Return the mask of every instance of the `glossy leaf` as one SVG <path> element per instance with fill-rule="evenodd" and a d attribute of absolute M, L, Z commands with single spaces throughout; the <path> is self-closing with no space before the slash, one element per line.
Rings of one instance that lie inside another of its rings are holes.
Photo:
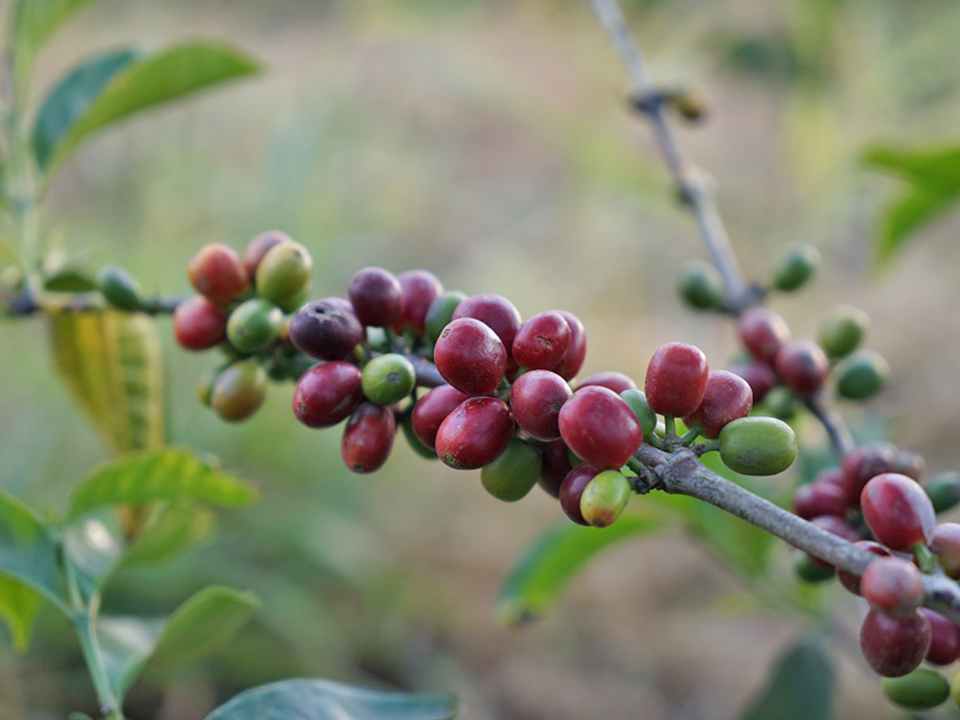
<path fill-rule="evenodd" d="M 209 536 L 215 529 L 216 519 L 213 513 L 192 503 L 178 502 L 165 507 L 139 531 L 134 541 L 126 550 L 121 560 L 123 565 L 146 565 L 163 563 L 176 557 L 198 542 Z"/>
<path fill-rule="evenodd" d="M 51 134 L 47 141 L 42 167 L 49 171 L 85 139 L 108 126 L 143 110 L 173 101 L 208 87 L 253 73 L 259 68 L 251 58 L 224 44 L 206 41 L 196 41 L 175 46 L 152 55 L 141 57 L 114 74 L 88 106 L 67 125 L 57 125 L 57 132 Z"/>
<path fill-rule="evenodd" d="M 0 616 L 9 628 L 14 647 L 21 653 L 28 648 L 33 629 L 35 619 L 41 603 L 41 597 L 38 592 L 19 581 L 5 575 L 0 575 Z"/>
<path fill-rule="evenodd" d="M 771 673 L 766 687 L 751 704 L 750 708 L 743 716 L 742 720 L 830 720 L 835 680 L 834 665 L 825 648 L 823 642 L 816 638 L 806 638 L 789 648 L 779 659 Z"/>
<path fill-rule="evenodd" d="M 517 624 L 534 619 L 542 614 L 553 604 L 569 582 L 592 558 L 612 545 L 659 529 L 661 522 L 653 518 L 629 516 L 621 518 L 611 526 L 602 530 L 566 523 L 547 532 L 525 555 L 509 575 L 498 602 L 500 618 L 506 623 Z"/>
<path fill-rule="evenodd" d="M 116 696 L 122 700 L 144 668 L 151 654 L 163 626 L 163 619 L 146 619 L 130 617 L 100 617 L 97 626 L 97 641 L 109 684 Z"/>
<path fill-rule="evenodd" d="M 115 453 L 137 449 L 161 447 L 164 436 L 163 392 L 163 373 L 160 343 L 156 328 L 151 319 L 143 315 L 106 311 L 102 312 L 60 313 L 50 317 L 52 347 L 59 370 L 74 398 Z"/>
<path fill-rule="evenodd" d="M 157 451 L 144 451 L 130 454 L 96 468 L 77 484 L 70 499 L 66 519 L 72 521 L 103 506 L 130 504 L 135 505 L 158 501 L 193 500 L 214 506 L 233 507 L 247 505 L 257 497 L 252 488 L 230 475 L 213 467 L 190 451 L 178 449 L 165 449 Z"/>
<path fill-rule="evenodd" d="M 67 528 L 64 534 L 64 558 L 85 597 L 90 598 L 99 593 L 114 569 L 123 549 L 120 541 L 100 520 L 90 519 L 74 524 Z"/>
<path fill-rule="evenodd" d="M 0 573 L 21 582 L 39 593 L 66 613 L 66 609 L 62 600 L 61 585 L 55 544 L 46 526 L 28 507 L 4 492 L 0 490 Z"/>
<path fill-rule="evenodd" d="M 91 2 L 91 0 L 18 0 L 12 26 L 12 48 L 15 67 L 19 78 L 24 79 L 31 69 L 34 59 L 44 43 L 63 22 L 80 9 Z"/>
<path fill-rule="evenodd" d="M 457 699 L 451 695 L 408 694 L 370 690 L 325 680 L 289 680 L 258 687 L 242 693 L 208 715 L 207 720 L 325 720 L 449 720 L 458 717 Z"/>

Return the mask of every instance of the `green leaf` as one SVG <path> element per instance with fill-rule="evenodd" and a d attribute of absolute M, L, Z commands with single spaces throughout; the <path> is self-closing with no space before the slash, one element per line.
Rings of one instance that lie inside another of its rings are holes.
<path fill-rule="evenodd" d="M 152 652 L 163 625 L 163 620 L 146 619 L 130 617 L 102 617 L 98 619 L 96 631 L 100 655 L 104 665 L 108 682 L 115 695 L 122 700 L 144 668 Z"/>
<path fill-rule="evenodd" d="M 68 715 L 67 720 L 94 720 L 89 716 L 80 712 L 73 712 Z"/>
<path fill-rule="evenodd" d="M 915 186 L 905 192 L 884 210 L 881 230 L 876 243 L 875 254 L 878 263 L 885 264 L 892 260 L 897 250 L 921 228 L 945 212 L 960 199 L 960 185 L 955 192 L 948 192 L 923 186 Z"/>
<path fill-rule="evenodd" d="M 787 650 L 779 659 L 772 671 L 766 687 L 755 699 L 748 710 L 743 716 L 743 720 L 830 720 L 835 676 L 834 666 L 821 640 L 812 636 L 802 640 Z"/>
<path fill-rule="evenodd" d="M 41 597 L 37 592 L 23 583 L 5 575 L 0 575 L 0 615 L 10 630 L 14 646 L 18 651 L 23 652 L 28 648 L 33 629 L 34 623 L 41 601 Z"/>
<path fill-rule="evenodd" d="M 211 535 L 216 525 L 216 516 L 207 509 L 185 502 L 176 502 L 164 508 L 138 532 L 134 541 L 127 549 L 121 559 L 122 565 L 152 565 L 169 561 L 182 553 L 196 543 Z"/>
<path fill-rule="evenodd" d="M 154 322 L 144 315 L 106 311 L 102 312 L 62 313 L 49 316 L 52 348 L 59 370 L 73 396 L 115 453 L 136 449 L 161 447 L 164 439 L 163 374 L 160 340 Z"/>
<path fill-rule="evenodd" d="M 29 508 L 0 489 L 0 573 L 20 582 L 39 593 L 64 612 L 67 612 L 62 596 L 56 546 L 46 526 Z"/>
<path fill-rule="evenodd" d="M 913 150 L 905 150 L 883 146 L 877 146 L 867 151 L 864 156 L 864 163 L 875 168 L 889 171 L 910 182 L 929 186 L 937 186 L 948 191 L 960 186 L 960 146 L 951 146 Z"/>
<path fill-rule="evenodd" d="M 94 469 L 76 486 L 70 499 L 66 518 L 69 523 L 102 506 L 132 504 L 136 505 L 157 501 L 193 500 L 214 506 L 233 507 L 247 505 L 257 497 L 253 489 L 232 476 L 213 467 L 190 451 L 175 449 L 132 453 Z"/>
<path fill-rule="evenodd" d="M 49 171 L 67 156 L 83 140 L 110 125 L 148 108 L 175 100 L 205 88 L 250 74 L 258 70 L 257 62 L 226 44 L 207 41 L 194 41 L 169 48 L 153 55 L 140 58 L 112 76 L 109 81 L 70 124 L 61 128 L 58 134 L 51 139 L 40 166 Z"/>
<path fill-rule="evenodd" d="M 52 89 L 41 106 L 34 124 L 31 141 L 38 165 L 42 168 L 46 167 L 60 142 L 75 123 L 86 114 L 106 86 L 115 76 L 133 63 L 140 55 L 135 51 L 128 48 L 87 59 L 76 67 Z"/>
<path fill-rule="evenodd" d="M 101 521 L 90 519 L 69 526 L 64 533 L 64 558 L 84 595 L 89 599 L 100 593 L 102 588 L 113 571 L 123 551 L 121 542 Z"/>
<path fill-rule="evenodd" d="M 12 26 L 12 46 L 15 69 L 21 81 L 25 79 L 31 68 L 35 57 L 44 43 L 63 22 L 80 9 L 91 2 L 91 0 L 20 0 L 17 5 Z"/>
<path fill-rule="evenodd" d="M 208 715 L 206 720 L 319 720 L 434 720 L 451 720 L 457 717 L 458 707 L 455 695 L 439 695 L 409 694 L 369 690 L 325 680 L 288 680 L 255 688 L 242 693 Z"/>
<path fill-rule="evenodd" d="M 517 624 L 534 619 L 544 613 L 558 597 L 568 583 L 593 557 L 615 543 L 657 530 L 661 524 L 659 520 L 646 517 L 624 516 L 611 526 L 602 530 L 566 523 L 547 532 L 523 557 L 508 577 L 498 601 L 499 614 L 504 623 Z"/>
<path fill-rule="evenodd" d="M 52 292 L 76 293 L 96 290 L 98 287 L 93 277 L 83 269 L 70 266 L 66 266 L 43 278 L 43 286 L 45 290 Z"/>

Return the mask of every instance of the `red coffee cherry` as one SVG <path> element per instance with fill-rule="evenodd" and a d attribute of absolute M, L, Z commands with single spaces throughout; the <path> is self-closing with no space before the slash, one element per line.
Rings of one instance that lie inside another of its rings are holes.
<path fill-rule="evenodd" d="M 585 463 L 570 470 L 562 482 L 559 495 L 561 507 L 569 519 L 580 525 L 589 526 L 589 524 L 583 516 L 580 508 L 583 492 L 592 479 L 602 471 Z"/>
<path fill-rule="evenodd" d="M 626 375 L 622 373 L 614 371 L 604 371 L 595 373 L 580 381 L 577 386 L 578 390 L 585 387 L 594 386 L 604 387 L 619 395 L 626 390 L 638 388 L 636 383 Z"/>
<path fill-rule="evenodd" d="M 378 470 L 386 461 L 391 451 L 396 431 L 396 420 L 392 408 L 363 401 L 352 413 L 344 429 L 341 444 L 341 455 L 344 462 L 351 471 L 358 473 L 369 473 Z"/>
<path fill-rule="evenodd" d="M 418 338 L 423 335 L 426 314 L 432 301 L 443 292 L 443 286 L 436 276 L 425 270 L 411 270 L 399 274 L 397 278 L 402 290 L 402 302 L 400 316 L 392 327 L 396 332 L 401 333 L 407 329 L 411 329 Z"/>
<path fill-rule="evenodd" d="M 960 524 L 949 522 L 936 525 L 930 545 L 931 549 L 936 553 L 944 573 L 949 577 L 956 580 L 960 577 Z"/>
<path fill-rule="evenodd" d="M 848 503 L 852 506 L 858 506 L 863 488 L 870 479 L 877 475 L 894 471 L 895 456 L 893 450 L 887 445 L 876 444 L 859 448 L 850 453 L 843 462 L 844 484 Z"/>
<path fill-rule="evenodd" d="M 249 287 L 249 279 L 246 269 L 235 251 L 224 244 L 217 243 L 203 246 L 188 264 L 188 278 L 195 289 L 212 302 L 218 304 L 225 304 L 238 297 Z"/>
<path fill-rule="evenodd" d="M 700 349 L 692 345 L 681 343 L 669 343 L 662 346 L 656 351 L 647 367 L 645 389 L 648 404 L 652 410 L 658 414 L 682 418 L 692 415 L 700 405 L 706 389 L 709 371 L 706 357 Z"/>
<path fill-rule="evenodd" d="M 751 362 L 731 366 L 730 371 L 744 379 L 750 385 L 755 403 L 761 403 L 767 395 L 777 384 L 777 376 L 769 365 L 758 362 Z"/>
<path fill-rule="evenodd" d="M 453 319 L 472 318 L 481 322 L 490 327 L 500 339 L 509 356 L 515 338 L 520 329 L 522 322 L 520 313 L 510 300 L 499 295 L 487 293 L 472 296 L 467 298 L 460 303 L 454 312 Z"/>
<path fill-rule="evenodd" d="M 742 378 L 728 371 L 709 371 L 703 398 L 695 412 L 684 419 L 684 423 L 689 427 L 695 424 L 699 425 L 703 436 L 712 439 L 716 438 L 725 425 L 750 413 L 753 401 L 752 391 L 748 383 Z"/>
<path fill-rule="evenodd" d="M 442 385 L 431 390 L 422 397 L 418 399 L 413 409 L 411 420 L 413 431 L 417 438 L 426 446 L 431 449 L 435 449 L 437 431 L 445 418 L 451 413 L 463 402 L 470 397 L 449 385 Z"/>
<path fill-rule="evenodd" d="M 820 471 L 813 482 L 836 485 L 839 487 L 845 488 L 845 478 L 842 468 L 836 467 L 831 467 Z"/>
<path fill-rule="evenodd" d="M 865 520 L 878 541 L 895 551 L 909 552 L 918 544 L 927 545 L 934 536 L 935 514 L 931 501 L 919 484 L 907 476 L 894 473 L 884 473 L 873 478 L 865 485 L 861 495 L 861 506 Z"/>
<path fill-rule="evenodd" d="M 506 448 L 514 434 L 515 426 L 508 407 L 502 400 L 490 397 L 472 397 L 462 403 L 441 423 L 436 436 L 436 449 L 439 457 L 445 464 L 456 469 L 478 469 L 496 459 Z"/>
<path fill-rule="evenodd" d="M 552 441 L 560 438 L 559 421 L 559 413 L 564 404 L 573 394 L 567 382 L 557 374 L 547 370 L 532 370 L 519 377 L 511 387 L 510 398 L 510 406 L 517 424 L 529 435 L 535 439 L 545 441 Z"/>
<path fill-rule="evenodd" d="M 300 378 L 296 386 L 292 402 L 294 413 L 299 421 L 311 428 L 331 427 L 348 417 L 363 400 L 361 385 L 361 371 L 352 364 L 345 362 L 329 362 L 309 368 Z"/>
<path fill-rule="evenodd" d="M 558 313 L 565 319 L 571 332 L 570 344 L 561 362 L 552 370 L 569 382 L 580 370 L 583 364 L 587 347 L 585 329 L 581 321 L 574 314 L 559 309 Z"/>
<path fill-rule="evenodd" d="M 294 242 L 287 234 L 277 230 L 273 230 L 259 234 L 248 243 L 243 255 L 242 261 L 250 283 L 254 282 L 256 271 L 265 254 L 275 245 Z"/>
<path fill-rule="evenodd" d="M 900 617 L 889 616 L 871 609 L 863 621 L 860 633 L 860 646 L 866 660 L 877 673 L 886 677 L 899 677 L 907 674 L 917 668 L 922 663 L 931 643 L 931 627 L 926 617 L 918 613 Z"/>
<path fill-rule="evenodd" d="M 931 663 L 939 665 L 950 665 L 960 657 L 960 626 L 942 615 L 930 609 L 921 607 L 918 611 L 927 619 L 931 629 L 931 643 L 925 659 Z"/>
<path fill-rule="evenodd" d="M 186 349 L 196 351 L 206 350 L 217 345 L 226 339 L 227 314 L 222 310 L 202 296 L 197 296 L 180 303 L 175 309 L 173 320 L 175 338 L 180 345 Z"/>
<path fill-rule="evenodd" d="M 543 460 L 543 464 L 538 483 L 551 497 L 559 498 L 562 482 L 572 468 L 567 447 L 561 439 L 552 442 L 542 443 L 539 446 Z"/>
<path fill-rule="evenodd" d="M 837 569 L 837 576 L 843 586 L 850 592 L 857 595 L 861 595 L 860 582 L 860 576 L 841 569 Z M 854 543 L 856 546 L 864 549 L 880 557 L 890 557 L 891 555 L 887 549 L 878 543 L 867 540 L 860 540 Z"/>
<path fill-rule="evenodd" d="M 794 340 L 786 343 L 776 355 L 776 367 L 787 386 L 799 397 L 808 397 L 816 393 L 823 387 L 829 368 L 829 361 L 820 347 L 810 340 Z"/>
<path fill-rule="evenodd" d="M 377 267 L 368 267 L 360 270 L 354 275 L 349 285 L 348 294 L 354 313 L 361 324 L 365 326 L 390 327 L 399 320 L 402 309 L 403 293 L 399 280 L 387 270 Z"/>
<path fill-rule="evenodd" d="M 506 370 L 507 354 L 501 341 L 491 328 L 474 318 L 462 318 L 453 321 L 444 328 L 434 348 L 435 364 L 442 377 L 454 387 L 469 395 L 487 395 L 497 390 Z"/>
<path fill-rule="evenodd" d="M 561 408 L 559 416 L 559 429 L 565 443 L 583 461 L 600 469 L 620 469 L 641 445 L 643 438 L 641 425 L 632 411 L 619 395 L 605 387 L 591 386 L 578 390 Z"/>
<path fill-rule="evenodd" d="M 571 333 L 569 326 L 563 316 L 555 312 L 545 312 L 534 315 L 525 322 L 515 337 L 512 347 L 512 358 L 521 366 L 530 369 L 552 369 L 562 361 L 570 345 Z"/>
<path fill-rule="evenodd" d="M 762 362 L 773 365 L 781 348 L 790 338 L 789 328 L 781 316 L 767 308 L 753 308 L 743 313 L 738 322 L 738 330 L 742 344 L 750 353 L 753 357 Z"/>
<path fill-rule="evenodd" d="M 920 571 L 911 562 L 895 557 L 876 559 L 867 567 L 862 576 L 860 584 L 861 593 L 873 609 L 889 615 L 908 615 L 913 613 L 922 601 L 924 592 L 922 577 Z"/>
<path fill-rule="evenodd" d="M 365 334 L 363 328 L 351 310 L 344 311 L 342 299 L 325 298 L 307 303 L 294 314 L 290 322 L 289 333 L 290 340 L 299 349 L 312 357 L 323 360 L 342 360 L 350 356 L 354 349 L 364 340 Z"/>
<path fill-rule="evenodd" d="M 805 519 L 811 519 L 819 516 L 834 515 L 842 518 L 846 515 L 847 505 L 846 496 L 843 488 L 835 484 L 821 481 L 815 481 L 799 487 L 794 497 L 792 509 L 795 514 Z"/>

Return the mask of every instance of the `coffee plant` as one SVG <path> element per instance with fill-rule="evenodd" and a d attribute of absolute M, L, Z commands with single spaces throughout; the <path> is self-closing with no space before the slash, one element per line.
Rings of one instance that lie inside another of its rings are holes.
<path fill-rule="evenodd" d="M 629 505 L 657 504 L 735 558 L 774 536 L 796 548 L 794 574 L 802 586 L 833 582 L 865 600 L 859 647 L 890 703 L 912 711 L 931 709 L 960 696 L 960 683 L 943 670 L 960 656 L 960 525 L 936 519 L 960 503 L 960 474 L 928 474 L 922 456 L 886 443 L 857 444 L 835 402 L 868 400 L 882 390 L 890 370 L 881 355 L 863 346 L 869 321 L 862 311 L 843 305 L 822 318 L 816 338 L 796 338 L 785 319 L 765 305 L 769 295 L 801 291 L 817 272 L 820 253 L 810 245 L 787 246 L 762 282 L 745 279 L 721 220 L 710 185 L 678 144 L 673 122 L 698 122 L 705 112 L 702 98 L 690 91 L 661 88 L 653 81 L 615 0 L 590 0 L 633 85 L 630 109 L 651 125 L 683 205 L 696 219 L 710 262 L 692 261 L 678 273 L 677 293 L 690 308 L 733 324 L 743 353 L 732 363 L 710 357 L 684 337 L 661 346 L 635 378 L 611 370 L 580 378 L 588 346 L 588 331 L 571 309 L 545 309 L 524 319 L 510 298 L 450 290 L 429 269 L 362 268 L 343 286 L 315 290 L 311 252 L 283 231 L 270 229 L 244 243 L 199 245 L 193 258 L 182 258 L 191 296 L 152 294 L 124 268 L 110 264 L 95 271 L 49 250 L 40 219 L 45 191 L 61 164 L 83 140 L 134 114 L 257 71 L 257 61 L 220 41 L 190 41 L 147 53 L 127 49 L 94 56 L 70 71 L 34 106 L 31 93 L 34 61 L 58 26 L 87 3 L 82 0 L 21 0 L 11 9 L 2 95 L 2 208 L 5 214 L 0 302 L 8 319 L 42 318 L 50 327 L 54 357 L 71 393 L 115 457 L 83 475 L 59 513 L 44 516 L 6 493 L 0 494 L 0 611 L 16 648 L 25 650 L 41 607 L 63 614 L 76 636 L 104 719 L 124 720 L 124 699 L 146 668 L 194 660 L 227 643 L 258 608 L 251 593 L 220 586 L 201 590 L 167 618 L 112 616 L 102 609 L 112 578 L 124 568 L 155 565 L 182 554 L 204 535 L 211 508 L 236 508 L 256 501 L 256 491 L 205 454 L 164 445 L 157 326 L 170 326 L 179 347 L 209 357 L 208 369 L 197 381 L 198 401 L 220 420 L 234 423 L 254 418 L 269 392 L 290 396 L 292 417 L 309 428 L 339 432 L 342 463 L 355 474 L 380 471 L 399 439 L 418 455 L 457 470 L 478 470 L 481 488 L 499 500 L 516 503 L 532 492 L 547 492 L 569 522 L 532 548 L 505 584 L 500 610 L 509 624 L 540 616 L 587 559 L 620 540 L 662 529 L 663 515 L 625 512 Z M 385 693 L 318 679 L 281 681 L 242 693 L 207 716 L 209 720 L 268 718 L 451 718 L 458 712 L 452 696 Z M 828 434 L 834 458 L 795 491 L 789 511 L 765 498 L 760 478 L 788 471 L 798 458 L 797 418 L 812 416 Z M 803 641 L 786 655 L 750 717 L 767 717 L 794 680 L 830 667 L 820 642 Z M 825 718 L 829 713 L 829 678 L 800 698 L 796 717 Z M 893 252 L 906 233 L 888 232 L 884 253 Z M 734 516 L 764 532 L 743 536 Z"/>

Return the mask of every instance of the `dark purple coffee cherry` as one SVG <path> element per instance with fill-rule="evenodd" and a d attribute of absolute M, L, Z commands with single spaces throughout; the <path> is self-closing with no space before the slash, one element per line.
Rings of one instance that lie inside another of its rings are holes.
<path fill-rule="evenodd" d="M 545 312 L 534 315 L 525 322 L 515 337 L 512 347 L 512 358 L 522 367 L 530 369 L 540 369 L 549 370 L 557 366 L 563 359 L 570 345 L 571 333 L 569 326 L 563 316 L 556 312 Z"/>
<path fill-rule="evenodd" d="M 470 397 L 449 385 L 443 385 L 432 389 L 417 401 L 414 406 L 411 418 L 412 429 L 417 438 L 428 448 L 435 449 L 436 437 L 439 427 L 449 414 Z"/>
<path fill-rule="evenodd" d="M 636 383 L 626 375 L 622 373 L 614 371 L 604 371 L 595 373 L 580 381 L 577 386 L 577 390 L 587 387 L 594 386 L 604 387 L 619 395 L 627 390 L 637 388 Z"/>
<path fill-rule="evenodd" d="M 559 414 L 563 405 L 573 394 L 567 382 L 556 373 L 546 370 L 533 370 L 518 377 L 511 388 L 510 406 L 517 424 L 532 438 L 543 441 L 552 441 L 560 438 L 559 421 Z"/>
<path fill-rule="evenodd" d="M 848 504 L 852 506 L 859 506 L 860 498 L 863 488 L 870 479 L 879 474 L 894 472 L 895 464 L 895 453 L 888 445 L 877 444 L 858 448 L 846 457 L 843 463 L 844 485 Z"/>
<path fill-rule="evenodd" d="M 870 665 L 877 673 L 886 677 L 900 677 L 913 671 L 922 663 L 931 643 L 931 629 L 927 618 L 916 612 L 908 616 L 896 617 L 888 616 L 871 609 L 863 621 L 860 633 L 860 645 L 865 658 Z"/>
<path fill-rule="evenodd" d="M 944 573 L 949 577 L 956 580 L 960 577 L 960 523 L 946 522 L 935 526 L 930 546 L 933 551 L 937 556 Z"/>
<path fill-rule="evenodd" d="M 860 576 L 841 569 L 837 570 L 837 576 L 843 586 L 850 592 L 856 595 L 861 595 L 860 582 Z M 878 543 L 867 540 L 858 540 L 854 544 L 859 547 L 868 551 L 879 557 L 891 557 L 890 551 Z"/>
<path fill-rule="evenodd" d="M 639 448 L 643 439 L 642 427 L 633 412 L 620 396 L 605 387 L 590 386 L 578 390 L 561 408 L 559 416 L 559 430 L 565 443 L 583 461 L 600 469 L 620 469 Z"/>
<path fill-rule="evenodd" d="M 309 302 L 298 310 L 291 318 L 289 336 L 294 345 L 303 352 L 315 358 L 323 360 L 342 360 L 348 357 L 365 336 L 363 327 L 352 312 L 344 310 L 342 304 L 331 298 L 327 298 Z"/>
<path fill-rule="evenodd" d="M 794 513 L 800 517 L 808 519 L 826 515 L 831 515 L 842 517 L 846 516 L 847 506 L 846 497 L 844 489 L 838 485 L 820 481 L 815 481 L 800 487 L 795 494 L 792 507 Z"/>
<path fill-rule="evenodd" d="M 263 258 L 270 249 L 276 245 L 294 242 L 287 234 L 277 230 L 272 230 L 259 234 L 249 242 L 243 254 L 242 262 L 251 283 L 255 280 L 256 272 Z"/>
<path fill-rule="evenodd" d="M 573 379 L 580 370 L 584 362 L 587 346 L 585 329 L 581 321 L 573 314 L 567 311 L 557 311 L 566 321 L 571 332 L 570 344 L 562 360 L 553 370 L 567 381 Z"/>
<path fill-rule="evenodd" d="M 443 330 L 434 348 L 434 356 L 437 369 L 445 380 L 460 391 L 470 395 L 486 395 L 494 392 L 499 386 L 507 366 L 507 355 L 503 344 L 491 328 L 482 322 L 472 318 L 462 318 L 453 321 Z"/>
<path fill-rule="evenodd" d="M 499 295 L 486 293 L 472 296 L 467 298 L 460 303 L 454 312 L 453 319 L 470 318 L 476 319 L 490 327 L 500 339 L 509 355 L 514 340 L 522 324 L 520 313 L 511 301 Z"/>
<path fill-rule="evenodd" d="M 348 291 L 350 302 L 357 319 L 363 326 L 390 327 L 399 320 L 403 301 L 402 289 L 397 277 L 385 269 L 377 267 L 367 267 L 358 271 L 351 280 Z"/>
<path fill-rule="evenodd" d="M 705 393 L 709 371 L 707 360 L 703 352 L 695 346 L 682 343 L 669 343 L 662 346 L 656 351 L 647 367 L 644 389 L 648 404 L 653 411 L 662 415 L 682 418 L 692 415 L 700 405 Z"/>
<path fill-rule="evenodd" d="M 909 552 L 918 545 L 926 545 L 933 539 L 935 523 L 935 512 L 928 496 L 916 481 L 906 476 L 894 473 L 884 473 L 873 478 L 865 485 L 861 495 L 861 506 L 865 520 L 878 541 L 894 551 Z"/>
<path fill-rule="evenodd" d="M 709 372 L 703 399 L 694 413 L 684 419 L 684 423 L 689 427 L 695 424 L 701 426 L 701 434 L 707 438 L 717 438 L 724 426 L 737 419 L 748 416 L 752 407 L 753 399 L 751 388 L 745 380 L 731 372 L 721 370 Z"/>
<path fill-rule="evenodd" d="M 738 324 L 738 330 L 742 344 L 754 358 L 769 365 L 773 365 L 780 350 L 790 338 L 789 328 L 781 316 L 767 308 L 753 308 L 741 314 Z"/>
<path fill-rule="evenodd" d="M 294 413 L 298 420 L 309 427 L 318 428 L 331 427 L 348 417 L 363 400 L 361 384 L 361 371 L 354 365 L 344 362 L 329 362 L 313 367 L 305 372 L 300 378 L 296 386 L 292 403 Z"/>
<path fill-rule="evenodd" d="M 341 456 L 346 466 L 352 471 L 358 473 L 370 473 L 376 471 L 385 463 L 391 451 L 396 431 L 396 421 L 393 410 L 387 407 L 363 401 L 352 413 L 344 429 L 341 444 Z"/>
<path fill-rule="evenodd" d="M 419 269 L 404 272 L 398 275 L 397 279 L 402 289 L 402 303 L 400 316 L 392 327 L 398 334 L 410 329 L 416 337 L 422 337 L 424 333 L 426 315 L 429 307 L 435 298 L 443 292 L 443 286 L 437 277 L 428 271 Z"/>
<path fill-rule="evenodd" d="M 925 658 L 927 662 L 939 665 L 950 665 L 960 657 L 960 626 L 942 615 L 930 609 L 922 607 L 918 610 L 929 622 L 931 629 L 931 644 Z"/>
<path fill-rule="evenodd" d="M 798 397 L 808 397 L 817 393 L 824 385 L 829 368 L 829 362 L 826 356 L 817 344 L 809 340 L 793 340 L 784 344 L 776 356 L 776 368 L 786 384 Z"/>
<path fill-rule="evenodd" d="M 559 496 L 561 507 L 568 518 L 579 525 L 588 526 L 589 524 L 582 514 L 581 509 L 581 500 L 585 489 L 592 479 L 602 471 L 585 463 L 570 470 L 561 484 Z"/>
<path fill-rule="evenodd" d="M 538 444 L 543 458 L 543 464 L 538 483 L 551 497 L 559 498 L 561 485 L 564 479 L 572 468 L 568 449 L 562 439 L 550 442 Z"/>
<path fill-rule="evenodd" d="M 752 391 L 754 403 L 760 404 L 777 384 L 777 378 L 775 373 L 769 365 L 756 361 L 747 363 L 737 364 L 731 367 L 730 371 L 744 379 L 749 385 Z"/>
<path fill-rule="evenodd" d="M 924 592 L 922 575 L 913 563 L 897 557 L 878 558 L 869 564 L 861 577 L 860 586 L 861 593 L 873 609 L 886 614 L 899 616 L 912 614 L 922 601 Z"/>
<path fill-rule="evenodd" d="M 514 421 L 506 404 L 497 398 L 487 397 L 472 397 L 462 403 L 441 423 L 436 436 L 436 451 L 442 462 L 456 469 L 478 469 L 494 461 L 507 447 L 515 431 Z"/>

